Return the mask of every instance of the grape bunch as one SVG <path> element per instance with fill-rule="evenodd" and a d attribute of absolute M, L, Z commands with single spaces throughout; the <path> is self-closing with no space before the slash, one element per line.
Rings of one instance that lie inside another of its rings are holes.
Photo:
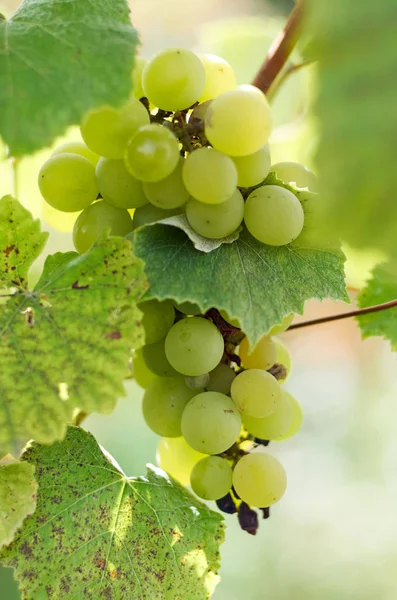
<path fill-rule="evenodd" d="M 201 315 L 198 306 L 190 303 L 177 304 L 170 301 L 151 300 L 140 303 L 147 344 L 135 352 L 133 358 L 133 374 L 138 384 L 145 389 L 142 408 L 145 421 L 151 430 L 162 437 L 158 447 L 158 462 L 163 469 L 184 485 L 189 485 L 200 498 L 217 501 L 218 507 L 228 513 L 238 512 L 241 527 L 254 534 L 257 528 L 257 515 L 252 507 L 264 509 L 267 517 L 269 507 L 280 500 L 286 489 L 286 473 L 280 462 L 263 449 L 271 441 L 281 441 L 293 436 L 300 428 L 302 421 L 302 411 L 299 404 L 282 386 L 289 372 L 291 361 L 287 348 L 279 339 L 264 335 L 252 350 L 236 319 L 231 319 L 225 312 L 212 309 Z M 287 315 L 281 325 L 274 327 L 269 334 L 280 333 L 290 325 L 293 315 Z"/>
<path fill-rule="evenodd" d="M 133 88 L 129 102 L 118 108 L 104 106 L 91 110 L 80 123 L 83 142 L 72 142 L 59 147 L 41 168 L 38 181 L 42 195 L 50 206 L 64 212 L 78 212 L 73 231 L 74 246 L 82 254 L 107 230 L 112 235 L 123 236 L 140 226 L 182 213 L 197 234 L 210 239 L 223 239 L 238 230 L 243 224 L 256 239 L 265 244 L 276 246 L 288 244 L 299 236 L 304 225 L 304 212 L 296 194 L 282 185 L 266 184 L 266 178 L 272 170 L 285 184 L 294 183 L 297 187 L 315 189 L 316 179 L 312 172 L 297 163 L 279 163 L 272 166 L 268 141 L 272 124 L 270 107 L 263 93 L 251 85 L 237 85 L 234 71 L 227 62 L 215 55 L 197 55 L 188 50 L 171 48 L 157 54 L 149 60 L 138 57 L 133 75 Z"/>

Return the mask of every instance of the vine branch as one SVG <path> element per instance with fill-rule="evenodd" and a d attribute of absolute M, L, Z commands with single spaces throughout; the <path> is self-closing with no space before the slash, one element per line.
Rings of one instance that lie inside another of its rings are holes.
<path fill-rule="evenodd" d="M 344 319 L 363 315 L 378 312 L 392 308 L 397 306 L 397 299 L 384 303 L 360 309 L 353 310 L 345 313 L 341 313 L 318 318 L 297 323 L 290 326 L 287 331 L 291 331 L 291 330 L 325 323 Z"/>
<path fill-rule="evenodd" d="M 269 89 L 281 71 L 288 59 L 300 37 L 302 30 L 304 15 L 305 13 L 302 0 L 297 0 L 297 4 L 290 14 L 285 27 L 278 37 L 274 41 L 262 66 L 253 81 L 252 84 L 260 89 L 263 93 L 267 94 Z"/>

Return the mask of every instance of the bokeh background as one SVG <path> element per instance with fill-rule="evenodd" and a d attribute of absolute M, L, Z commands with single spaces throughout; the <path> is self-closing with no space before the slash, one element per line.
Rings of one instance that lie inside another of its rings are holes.
<path fill-rule="evenodd" d="M 240 530 L 235 517 L 226 517 L 227 535 L 222 550 L 222 579 L 214 596 L 215 600 L 396 600 L 397 593 L 397 359 L 386 342 L 376 338 L 362 342 L 356 325 L 351 319 L 283 334 L 293 357 L 293 371 L 285 386 L 301 401 L 305 415 L 304 427 L 296 437 L 284 443 L 273 443 L 268 450 L 279 457 L 288 472 L 289 484 L 285 497 L 272 511 L 271 519 L 262 523 L 257 536 L 252 537 Z M 141 52 L 145 57 L 166 46 L 181 46 L 219 54 L 231 62 L 241 83 L 251 80 L 293 4 L 291 0 L 203 0 L 199 3 L 183 0 L 131 0 L 132 19 L 141 36 Z M 310 110 L 316 86 L 315 67 L 309 67 L 294 74 L 272 101 L 276 125 L 271 141 L 273 161 L 295 160 L 315 169 L 316 124 Z M 109 417 L 94 414 L 84 424 L 131 475 L 143 474 L 146 462 L 154 462 L 158 438 L 144 425 L 140 408 L 142 392 L 132 381 L 126 384 L 127 396 L 120 400 L 116 411 Z M 50 149 L 23 160 L 18 167 L 18 198 L 37 216 L 43 219 L 43 227 L 51 232 L 47 253 L 71 249 L 70 221 L 43 206 L 36 182 L 37 173 Z M 358 253 L 347 247 L 347 274 L 353 304 L 355 294 L 380 256 Z M 310 302 L 306 304 L 305 319 L 347 310 L 349 306 L 330 302 Z M 10 570 L 0 569 L 0 600 L 17 600 L 19 595 Z M 13 171 L 8 161 L 0 163 L 0 197 L 15 190 Z M 12 0 L 0 0 L 0 11 L 10 14 L 20 2 Z M 65 135 L 69 139 L 78 138 L 78 130 L 72 130 Z M 35 279 L 41 268 L 40 260 L 31 275 Z M 293 59 L 300 62 L 298 52 Z"/>

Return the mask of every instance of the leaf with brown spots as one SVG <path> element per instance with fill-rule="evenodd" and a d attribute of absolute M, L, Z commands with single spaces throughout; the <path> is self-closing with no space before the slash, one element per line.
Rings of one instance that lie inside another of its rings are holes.
<path fill-rule="evenodd" d="M 51 443 L 62 438 L 75 408 L 88 412 L 112 412 L 118 397 L 124 395 L 123 381 L 127 374 L 131 348 L 141 344 L 143 335 L 139 320 L 141 314 L 135 305 L 147 287 L 141 263 L 132 253 L 131 243 L 123 238 L 115 237 L 101 240 L 84 255 L 73 253 L 58 253 L 47 258 L 41 278 L 33 290 L 29 291 L 26 286 L 28 268 L 42 249 L 47 235 L 40 232 L 39 224 L 17 201 L 7 197 L 0 200 L 0 221 L 0 251 L 14 246 L 13 250 L 1 253 L 2 270 L 13 260 L 20 285 L 15 285 L 5 273 L 2 280 L 3 303 L 0 314 L 0 451 L 18 453 L 21 443 L 31 438 L 41 443 Z"/>
<path fill-rule="evenodd" d="M 37 484 L 34 477 L 35 466 L 25 463 L 15 463 L 0 465 L 0 548 L 11 543 L 17 530 L 22 524 L 25 518 L 34 512 L 36 505 L 36 500 Z"/>
<path fill-rule="evenodd" d="M 11 545 L 0 552 L 0 558 L 5 565 L 14 567 L 23 600 L 46 598 L 53 600 L 167 600 L 204 600 L 209 599 L 218 581 L 219 547 L 224 537 L 222 517 L 208 508 L 159 469 L 149 466 L 147 477 L 129 478 L 104 455 L 92 435 L 79 428 L 69 428 L 66 438 L 50 447 L 34 444 L 24 453 L 22 460 L 36 467 L 39 488 L 36 514 L 27 519 Z M 54 488 L 61 501 L 53 503 Z M 51 581 L 51 593 L 46 589 Z"/>

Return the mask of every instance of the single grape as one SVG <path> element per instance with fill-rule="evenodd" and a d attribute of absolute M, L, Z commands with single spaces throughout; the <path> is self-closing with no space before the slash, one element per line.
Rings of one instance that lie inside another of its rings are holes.
<path fill-rule="evenodd" d="M 213 323 L 201 317 L 190 317 L 192 318 L 182 319 L 172 326 L 166 337 L 165 344 L 165 352 L 168 360 L 173 367 L 179 372 L 185 375 L 194 376 L 202 375 L 214 369 L 221 359 L 224 351 L 224 342 L 221 334 Z"/>
<path fill-rule="evenodd" d="M 176 303 L 174 300 L 174 305 L 176 309 L 180 312 L 184 314 L 191 315 L 200 315 L 202 312 L 200 308 L 197 304 L 190 302 Z"/>
<path fill-rule="evenodd" d="M 109 204 L 118 208 L 137 208 L 149 203 L 144 193 L 142 183 L 133 177 L 127 170 L 123 161 L 114 159 L 101 158 L 96 168 L 96 174 L 99 191 L 104 200 Z"/>
<path fill-rule="evenodd" d="M 266 417 L 276 411 L 281 399 L 281 389 L 276 379 L 269 372 L 259 369 L 249 369 L 239 373 L 232 383 L 231 388 L 231 395 L 233 400 L 238 408 L 243 414 L 258 418 Z"/>
<path fill-rule="evenodd" d="M 189 401 L 197 392 L 189 388 L 185 383 L 184 378 L 179 377 L 156 378 L 145 391 L 143 398 L 142 410 L 145 421 L 151 430 L 159 435 L 167 437 L 177 437 L 181 436 L 181 418 L 185 407 Z"/>
<path fill-rule="evenodd" d="M 138 100 L 145 96 L 142 85 L 142 73 L 145 66 L 148 60 L 140 56 L 135 56 L 135 60 L 134 67 L 132 74 L 133 90 L 132 88 L 133 96 Z"/>
<path fill-rule="evenodd" d="M 268 144 L 266 144 L 255 153 L 245 156 L 233 157 L 233 161 L 237 169 L 238 179 L 237 185 L 240 187 L 250 187 L 258 185 L 265 180 L 270 171 L 271 166 L 270 149 Z"/>
<path fill-rule="evenodd" d="M 140 127 L 145 125 L 150 122 L 149 114 L 145 107 L 136 99 L 132 98 L 128 103 L 121 108 L 116 109 L 112 107 L 106 106 L 92 110 L 85 117 L 81 126 L 81 131 L 84 141 L 91 150 L 104 157 L 116 159 L 123 159 L 128 140 L 133 136 Z"/>
<path fill-rule="evenodd" d="M 177 165 L 180 157 L 178 140 L 170 130 L 155 123 L 141 127 L 129 141 L 125 153 L 125 162 L 128 170 L 136 179 L 146 182 L 154 182 L 165 178 L 170 175 Z"/>
<path fill-rule="evenodd" d="M 277 441 L 283 441 L 292 437 L 298 432 L 302 425 L 303 421 L 303 412 L 301 406 L 298 402 L 292 395 L 285 391 L 284 393 L 287 394 L 290 400 L 292 408 L 292 417 L 290 425 L 286 432 L 282 435 L 274 439 Z"/>
<path fill-rule="evenodd" d="M 134 211 L 133 220 L 133 230 L 144 225 L 156 222 L 177 215 L 182 214 L 184 209 L 180 207 L 176 209 L 170 210 L 164 210 L 159 208 L 155 206 L 150 203 L 145 205 L 138 208 Z"/>
<path fill-rule="evenodd" d="M 284 366 L 287 371 L 287 376 L 283 379 L 279 379 L 279 383 L 283 383 L 288 377 L 290 373 L 291 367 L 291 356 L 288 349 L 285 345 L 281 340 L 277 338 L 273 338 L 273 343 L 275 344 L 277 353 L 275 362 Z"/>
<path fill-rule="evenodd" d="M 146 182 L 142 185 L 147 199 L 154 205 L 165 210 L 174 209 L 183 206 L 188 200 L 190 195 L 185 186 L 182 179 L 182 170 L 185 160 L 181 157 L 180 157 L 176 167 L 170 175 L 159 181 L 150 182 Z"/>
<path fill-rule="evenodd" d="M 186 215 L 190 225 L 196 232 L 205 237 L 212 239 L 218 239 L 226 237 L 235 231 L 241 224 L 244 217 L 244 200 L 240 191 L 236 188 L 231 197 L 220 204 L 205 204 L 192 198 L 187 202 L 186 209 Z"/>
<path fill-rule="evenodd" d="M 95 242 L 100 236 L 110 229 L 110 235 L 115 236 L 124 236 L 132 230 L 132 221 L 129 212 L 125 209 L 116 208 L 103 201 L 98 201 L 87 208 L 80 214 L 75 223 L 73 231 L 73 240 L 76 250 L 80 253 L 86 252 Z"/>
<path fill-rule="evenodd" d="M 198 376 L 187 376 L 185 377 L 185 381 L 189 388 L 193 389 L 194 390 L 202 390 L 206 388 L 208 384 L 210 378 L 210 374 L 209 373 L 205 373 L 205 374 Z"/>
<path fill-rule="evenodd" d="M 44 163 L 40 170 L 38 178 L 38 184 L 42 195 L 48 204 L 58 210 L 65 212 L 73 212 L 85 209 L 98 197 L 98 189 L 95 177 L 95 169 L 92 163 L 87 159 L 74 153 L 65 153 L 53 156 Z"/>
<path fill-rule="evenodd" d="M 221 309 L 219 311 L 224 320 L 226 321 L 234 327 L 237 328 L 241 328 L 239 320 L 236 318 L 231 318 L 227 312 L 227 311 Z"/>
<path fill-rule="evenodd" d="M 230 395 L 231 386 L 236 376 L 235 371 L 229 366 L 221 362 L 215 369 L 210 372 L 210 378 L 208 383 L 206 387 L 207 391 L 212 391 L 220 393 L 227 395 Z"/>
<path fill-rule="evenodd" d="M 149 369 L 143 357 L 142 347 L 134 351 L 133 358 L 133 375 L 135 380 L 139 386 L 145 389 L 149 386 L 156 377 L 154 373 Z"/>
<path fill-rule="evenodd" d="M 271 170 L 276 172 L 276 174 L 283 182 L 294 185 L 299 188 L 307 188 L 312 191 L 317 191 L 318 185 L 317 177 L 313 172 L 303 165 L 293 162 L 281 162 L 271 166 Z"/>
<path fill-rule="evenodd" d="M 240 344 L 239 349 L 239 353 L 242 363 L 245 368 L 251 369 L 253 368 L 267 370 L 276 363 L 277 350 L 273 342 L 269 336 L 265 335 L 259 341 L 251 351 L 247 336 L 244 338 Z"/>
<path fill-rule="evenodd" d="M 280 246 L 288 244 L 295 240 L 300 234 L 303 228 L 304 222 L 304 213 L 301 204 L 296 196 L 288 190 L 280 186 L 272 185 L 265 185 L 253 191 L 249 196 L 246 202 L 245 207 L 244 221 L 251 235 L 261 242 L 273 246 Z"/>
<path fill-rule="evenodd" d="M 281 389 L 281 395 L 277 404 L 276 410 L 271 414 L 264 418 L 257 418 L 244 414 L 242 417 L 243 424 L 250 434 L 260 439 L 269 440 L 277 439 L 285 434 L 291 425 L 293 413 L 292 404 L 289 394 L 285 390 Z"/>
<path fill-rule="evenodd" d="M 229 463 L 226 459 L 216 456 L 209 456 L 202 459 L 193 466 L 190 478 L 190 483 L 193 491 L 201 498 L 208 500 L 217 500 L 225 496 L 230 490 L 232 486 L 232 469 Z"/>
<path fill-rule="evenodd" d="M 203 91 L 198 99 L 200 103 L 216 98 L 223 93 L 236 88 L 236 76 L 230 64 L 221 57 L 211 54 L 199 54 L 199 57 L 204 67 L 205 73 L 205 85 Z"/>
<path fill-rule="evenodd" d="M 156 106 L 166 111 L 176 111 L 185 109 L 193 105 L 198 99 L 203 91 L 205 83 L 205 71 L 201 61 L 194 53 L 188 50 L 177 48 L 170 48 L 160 52 L 147 62 L 142 72 L 142 83 L 145 96 Z"/>
<path fill-rule="evenodd" d="M 52 156 L 60 154 L 70 153 L 75 154 L 82 156 L 88 160 L 92 163 L 95 168 L 100 158 L 100 156 L 92 151 L 88 147 L 85 143 L 81 142 L 67 142 L 58 147 L 53 151 Z"/>
<path fill-rule="evenodd" d="M 265 96 L 258 90 L 254 93 L 248 85 L 224 93 L 213 100 L 207 111 L 205 118 L 205 133 L 209 141 L 215 149 L 231 156 L 245 156 L 255 153 L 266 144 L 270 135 L 272 123 L 270 107 Z"/>
<path fill-rule="evenodd" d="M 155 299 L 149 301 L 139 302 L 138 307 L 143 314 L 142 319 L 142 324 L 145 330 L 146 342 L 148 344 L 152 344 L 161 340 L 164 339 L 167 333 L 174 323 L 175 315 L 174 307 L 170 301 L 159 301 Z"/>
<path fill-rule="evenodd" d="M 212 148 L 207 147 L 203 147 L 196 150 L 189 155 L 185 161 L 182 174 L 184 183 L 186 188 L 193 198 L 205 204 L 219 204 L 224 202 L 230 198 L 236 190 L 237 182 L 237 170 L 231 158 Z"/>
<path fill-rule="evenodd" d="M 145 362 L 150 370 L 155 374 L 161 377 L 170 377 L 181 376 L 170 364 L 165 354 L 165 338 L 152 344 L 147 344 L 142 348 L 142 352 Z"/>
<path fill-rule="evenodd" d="M 207 454 L 219 454 L 230 448 L 237 439 L 239 435 L 241 427 L 241 417 L 234 403 L 228 396 L 215 392 L 204 392 L 195 396 L 186 406 L 183 412 L 181 424 L 183 436 L 189 445 L 199 452 Z"/>
<path fill-rule="evenodd" d="M 233 472 L 233 485 L 236 491 L 242 500 L 251 506 L 260 507 L 268 507 L 279 501 L 285 492 L 287 483 L 287 478 L 285 470 L 279 461 L 276 458 L 264 452 L 262 453 L 253 453 L 243 456 L 236 465 Z"/>
<path fill-rule="evenodd" d="M 196 451 L 187 444 L 183 437 L 175 437 L 173 438 L 162 438 L 158 445 L 156 457 L 158 465 L 172 477 L 184 486 L 190 486 L 190 474 L 195 464 L 200 460 L 206 456 Z"/>
<path fill-rule="evenodd" d="M 279 324 L 274 325 L 270 330 L 268 334 L 270 336 L 277 335 L 287 330 L 291 324 L 294 318 L 294 313 L 291 313 L 284 316 L 281 323 Z"/>

